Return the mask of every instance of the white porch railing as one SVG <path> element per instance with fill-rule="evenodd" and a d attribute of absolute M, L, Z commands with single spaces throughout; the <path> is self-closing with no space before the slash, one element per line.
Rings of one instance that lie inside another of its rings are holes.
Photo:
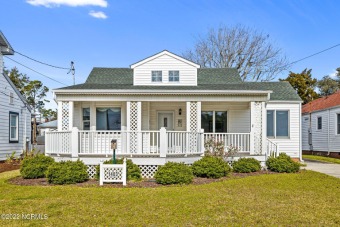
<path fill-rule="evenodd" d="M 103 154 L 107 155 L 112 153 L 111 144 L 111 140 L 116 138 L 117 142 L 117 148 L 116 152 L 119 153 L 121 150 L 121 131 L 94 131 L 82 130 L 84 131 L 79 131 L 79 154 Z M 74 142 L 76 141 L 71 141 Z"/>
<path fill-rule="evenodd" d="M 229 146 L 235 146 L 239 148 L 239 152 L 250 152 L 251 150 L 251 144 L 250 133 L 204 133 L 204 141 L 206 141 L 210 139 L 214 139 L 216 141 L 223 141 L 225 150 L 226 152 Z"/>
<path fill-rule="evenodd" d="M 71 143 L 72 138 L 71 137 L 71 131 L 52 131 L 50 132 L 46 132 L 45 135 L 45 151 L 46 149 L 49 153 L 62 154 L 71 154 L 72 150 Z"/>
<path fill-rule="evenodd" d="M 272 156 L 277 157 L 279 154 L 279 145 L 276 143 L 267 138 L 266 141 L 267 142 L 266 145 L 266 155 L 267 157 Z"/>
<path fill-rule="evenodd" d="M 202 145 L 204 149 L 204 144 L 202 144 L 203 137 L 203 132 L 195 132 L 175 131 L 168 131 L 167 134 L 167 154 L 186 154 L 184 155 L 193 154 L 203 154 Z"/>

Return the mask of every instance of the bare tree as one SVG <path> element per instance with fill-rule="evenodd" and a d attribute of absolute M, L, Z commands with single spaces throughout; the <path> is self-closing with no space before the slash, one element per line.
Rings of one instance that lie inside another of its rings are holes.
<path fill-rule="evenodd" d="M 244 81 L 269 81 L 274 79 L 278 73 L 288 69 L 289 65 L 287 60 L 280 49 L 275 47 L 270 43 L 269 36 L 250 28 L 239 25 L 232 27 L 222 25 L 216 30 L 211 28 L 205 38 L 200 37 L 192 50 L 189 50 L 183 54 L 184 57 L 201 65 L 201 67 L 208 68 L 223 68 L 232 67 L 238 69 L 241 77 Z"/>

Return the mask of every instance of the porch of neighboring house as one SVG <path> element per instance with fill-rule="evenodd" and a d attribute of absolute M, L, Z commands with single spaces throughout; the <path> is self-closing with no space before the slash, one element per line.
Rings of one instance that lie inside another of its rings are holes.
<path fill-rule="evenodd" d="M 110 143 L 113 139 L 117 140 L 116 157 L 128 157 L 142 169 L 146 169 L 143 175 L 147 177 L 151 177 L 159 165 L 163 165 L 170 160 L 190 164 L 201 158 L 205 150 L 205 143 L 210 139 L 223 142 L 225 151 L 231 146 L 237 147 L 239 151 L 236 156 L 252 156 L 263 162 L 269 154 L 278 152 L 278 145 L 267 139 L 266 134 L 266 111 L 264 102 L 251 101 L 237 102 L 209 102 L 189 101 L 177 102 L 155 101 L 125 101 L 117 102 L 93 101 L 89 102 L 83 101 L 59 101 L 58 106 L 58 131 L 46 132 L 45 152 L 57 160 L 74 160 L 79 159 L 89 166 L 97 165 L 102 161 L 111 158 L 113 154 Z"/>

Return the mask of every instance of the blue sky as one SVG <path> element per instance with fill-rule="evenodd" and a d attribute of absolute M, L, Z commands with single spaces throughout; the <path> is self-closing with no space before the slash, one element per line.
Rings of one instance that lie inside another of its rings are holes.
<path fill-rule="evenodd" d="M 340 1 L 314 0 L 302 1 L 296 0 L 292 1 L 236 0 L 217 1 L 153 0 L 144 1 L 140 0 L 128 1 L 93 0 L 0 0 L 0 29 L 5 35 L 15 50 L 42 61 L 55 65 L 68 67 L 71 60 L 75 62 L 76 72 L 76 83 L 83 83 L 93 67 L 129 67 L 132 63 L 165 49 L 180 55 L 186 50 L 192 47 L 199 35 L 204 35 L 210 27 L 217 28 L 220 24 L 231 25 L 239 24 L 251 27 L 270 35 L 271 42 L 282 49 L 290 61 L 294 61 L 334 45 L 340 43 L 339 15 Z M 340 46 L 329 51 L 293 65 L 290 70 L 294 72 L 300 72 L 305 68 L 312 68 L 313 77 L 319 78 L 332 73 L 340 66 Z M 64 70 L 55 69 L 38 64 L 16 54 L 12 58 L 36 70 L 68 85 L 72 85 L 72 77 Z M 10 68 L 16 66 L 33 79 L 41 80 L 51 89 L 64 86 L 28 70 L 4 58 L 6 67 Z M 52 100 L 48 107 L 56 108 L 51 94 L 47 97 Z M 289 73 L 284 71 L 278 78 L 286 77 Z"/>

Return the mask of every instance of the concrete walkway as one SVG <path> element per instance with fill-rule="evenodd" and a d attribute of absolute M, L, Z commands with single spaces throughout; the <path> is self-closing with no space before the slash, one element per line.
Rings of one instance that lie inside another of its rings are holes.
<path fill-rule="evenodd" d="M 308 165 L 307 166 L 301 168 L 304 168 L 308 170 L 311 170 L 319 172 L 332 176 L 339 178 L 340 178 L 340 164 L 334 164 L 321 162 L 310 160 L 306 160 L 305 158 L 304 163 Z"/>

